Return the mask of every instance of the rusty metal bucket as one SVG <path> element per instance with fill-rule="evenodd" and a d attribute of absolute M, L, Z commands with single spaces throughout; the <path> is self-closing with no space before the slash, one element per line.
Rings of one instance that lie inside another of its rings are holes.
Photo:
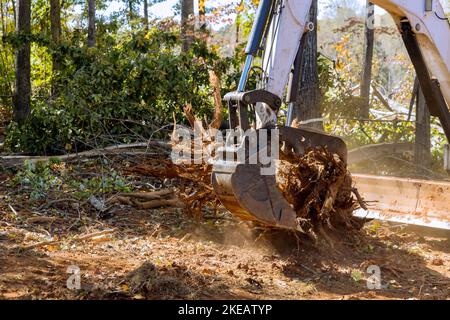
<path fill-rule="evenodd" d="M 223 159 L 236 159 L 233 155 L 229 157 L 223 156 L 213 162 L 212 185 L 217 195 L 224 206 L 233 214 L 243 220 L 258 222 L 266 226 L 289 229 L 297 229 L 296 213 L 292 207 L 277 188 L 275 175 L 263 175 L 261 172 L 262 164 L 250 164 L 245 161 L 241 162 Z M 339 154 L 345 162 L 347 157 L 347 150 L 344 141 L 337 137 L 325 134 L 319 131 L 302 128 L 282 127 L 278 129 L 280 146 L 286 152 L 291 152 L 297 155 L 301 155 L 309 148 L 319 146 L 325 146 L 332 152 Z M 241 147 L 223 149 L 221 153 L 238 153 Z M 269 147 L 265 145 L 258 145 L 258 151 Z"/>

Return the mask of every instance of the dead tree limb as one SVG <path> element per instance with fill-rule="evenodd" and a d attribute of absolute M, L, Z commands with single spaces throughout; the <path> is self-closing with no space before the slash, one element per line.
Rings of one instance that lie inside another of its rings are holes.
<path fill-rule="evenodd" d="M 182 207 L 183 203 L 178 199 L 162 199 L 158 200 L 154 200 L 143 202 L 137 202 L 138 207 L 142 209 L 151 209 L 169 206 L 172 207 Z"/>
<path fill-rule="evenodd" d="M 191 104 L 187 104 L 184 108 L 184 113 L 191 127 L 193 128 L 195 127 L 195 123 L 196 119 L 192 111 L 192 106 Z"/>
<path fill-rule="evenodd" d="M 38 162 L 43 162 L 48 161 L 52 158 L 57 158 L 62 161 L 68 161 L 80 159 L 85 158 L 97 157 L 102 156 L 109 154 L 124 154 L 125 152 L 122 150 L 129 149 L 138 149 L 147 148 L 152 145 L 156 145 L 165 148 L 169 150 L 171 147 L 169 143 L 161 141 L 151 141 L 142 143 L 126 144 L 116 145 L 103 148 L 97 149 L 76 153 L 58 156 L 26 156 L 18 155 L 4 156 L 0 156 L 0 163 L 2 167 L 9 168 L 14 167 L 18 167 L 22 166 L 25 160 L 27 160 L 33 163 Z M 139 151 L 135 151 L 131 152 L 126 152 L 132 154 L 148 154 L 150 153 Z"/>
<path fill-rule="evenodd" d="M 169 189 L 163 189 L 165 190 L 161 190 L 152 192 L 145 192 L 125 193 L 120 193 L 119 196 L 124 197 L 140 198 L 141 199 L 151 200 L 160 199 L 160 198 L 168 195 L 173 194 L 174 191 Z"/>
<path fill-rule="evenodd" d="M 383 105 L 387 109 L 392 112 L 394 112 L 386 98 L 384 97 L 376 87 L 375 85 L 372 85 L 373 92 L 375 96 Z"/>

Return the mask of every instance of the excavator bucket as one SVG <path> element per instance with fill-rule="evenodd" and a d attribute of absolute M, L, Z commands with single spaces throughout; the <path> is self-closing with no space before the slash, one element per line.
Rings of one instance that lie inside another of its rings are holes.
<path fill-rule="evenodd" d="M 267 175 L 261 173 L 262 165 L 236 161 L 236 155 L 239 151 L 238 147 L 221 150 L 224 154 L 229 153 L 228 157 L 222 157 L 214 162 L 212 177 L 213 188 L 224 206 L 233 214 L 243 220 L 256 222 L 265 226 L 288 229 L 297 229 L 296 213 L 292 207 L 277 188 L 275 174 Z M 280 147 L 283 152 L 292 152 L 297 155 L 302 155 L 307 149 L 318 146 L 324 146 L 330 151 L 337 154 L 346 162 L 347 156 L 347 149 L 344 141 L 337 137 L 310 129 L 301 129 L 289 127 L 278 128 Z M 266 152 L 267 145 L 258 145 L 258 151 Z"/>

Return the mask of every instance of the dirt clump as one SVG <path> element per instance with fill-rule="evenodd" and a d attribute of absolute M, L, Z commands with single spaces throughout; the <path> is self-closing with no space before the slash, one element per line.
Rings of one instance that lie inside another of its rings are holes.
<path fill-rule="evenodd" d="M 173 262 L 167 266 L 158 266 L 148 261 L 146 261 L 138 268 L 129 273 L 127 277 L 127 281 L 130 287 L 130 291 L 133 295 L 140 294 L 148 298 L 172 299 L 175 298 L 190 298 L 189 295 L 199 290 L 205 285 L 201 278 L 192 273 L 186 266 Z"/>

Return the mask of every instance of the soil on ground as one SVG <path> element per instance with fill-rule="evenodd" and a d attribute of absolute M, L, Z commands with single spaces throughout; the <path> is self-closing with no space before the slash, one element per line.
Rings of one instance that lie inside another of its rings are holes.
<path fill-rule="evenodd" d="M 47 198 L 33 201 L 19 188 L 15 189 L 9 184 L 15 173 L 4 171 L 0 177 L 0 299 L 450 299 L 450 238 L 448 233 L 372 221 L 366 223 L 361 231 L 334 235 L 316 240 L 305 236 L 273 230 L 265 230 L 238 220 L 222 208 L 208 208 L 189 214 L 181 207 L 145 209 L 117 202 L 102 215 L 86 201 L 78 201 L 69 193 L 49 193 Z M 155 179 L 134 174 L 131 180 L 141 186 L 156 186 Z M 135 165 L 115 161 L 117 171 L 122 174 Z M 97 172 L 88 166 L 87 172 L 75 166 L 74 172 L 78 175 Z M 374 280 L 379 267 L 380 283 Z M 76 281 L 78 269 L 80 277 L 78 290 Z M 172 180 L 158 183 L 180 183 Z"/>
<path fill-rule="evenodd" d="M 8 208 L 2 207 L 0 227 L 0 299 L 257 299 L 448 299 L 450 290 L 450 246 L 448 234 L 424 234 L 424 230 L 408 230 L 404 227 L 372 222 L 366 224 L 363 233 L 346 242 L 334 241 L 333 247 L 326 243 L 315 243 L 307 239 L 298 239 L 291 234 L 255 230 L 225 213 L 221 216 L 199 220 L 187 217 L 180 209 L 131 210 L 125 209 L 106 220 L 86 219 L 77 231 L 70 231 L 73 219 L 62 220 L 38 227 L 8 219 Z M 369 290 L 366 281 L 372 274 L 366 272 L 372 264 L 381 269 L 381 290 Z M 95 240 L 71 241 L 75 236 L 113 228 L 113 233 Z M 39 247 L 26 247 L 44 240 L 47 233 L 55 235 L 62 231 L 59 242 Z M 80 269 L 80 290 L 69 289 L 73 270 L 73 265 Z"/>

